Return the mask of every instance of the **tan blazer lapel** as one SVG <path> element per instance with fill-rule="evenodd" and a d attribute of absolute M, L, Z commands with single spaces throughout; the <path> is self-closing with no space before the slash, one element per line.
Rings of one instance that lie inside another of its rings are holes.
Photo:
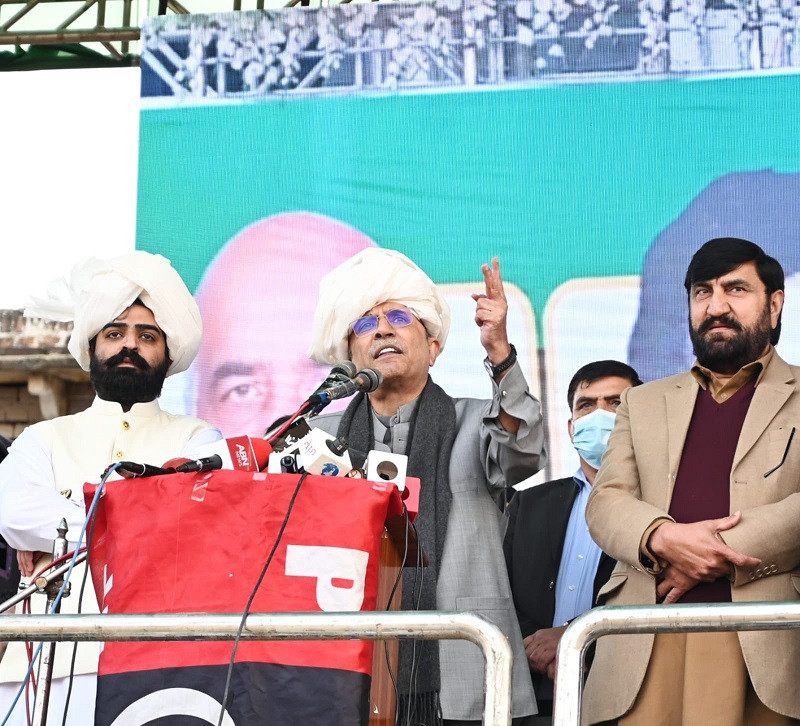
<path fill-rule="evenodd" d="M 742 428 L 733 462 L 734 469 L 755 444 L 794 391 L 794 380 L 790 367 L 775 353 L 756 388 Z"/>
<path fill-rule="evenodd" d="M 674 388 L 665 395 L 667 415 L 668 443 L 668 457 L 669 465 L 667 494 L 665 506 L 668 510 L 686 436 L 693 412 L 696 397 L 699 385 L 690 372 L 686 373 L 677 380 Z"/>

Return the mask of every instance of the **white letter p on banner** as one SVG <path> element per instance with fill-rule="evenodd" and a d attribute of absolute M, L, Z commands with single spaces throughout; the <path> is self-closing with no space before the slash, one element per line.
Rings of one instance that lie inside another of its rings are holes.
<path fill-rule="evenodd" d="M 350 611 L 359 611 L 363 603 L 368 553 L 355 549 L 321 546 L 287 545 L 285 574 L 291 576 L 316 577 L 316 598 L 320 609 L 327 612 Z M 347 581 L 351 585 L 341 586 L 332 582 L 336 579 Z"/>

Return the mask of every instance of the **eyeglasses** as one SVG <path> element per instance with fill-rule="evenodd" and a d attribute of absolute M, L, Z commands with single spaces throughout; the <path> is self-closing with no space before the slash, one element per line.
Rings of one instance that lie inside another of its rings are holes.
<path fill-rule="evenodd" d="M 412 312 L 406 309 L 392 309 L 381 315 L 367 315 L 359 318 L 354 321 L 351 326 L 352 331 L 359 337 L 369 334 L 377 330 L 380 317 L 384 317 L 389 324 L 394 328 L 399 328 L 408 326 L 412 324 L 414 320 L 414 316 Z"/>

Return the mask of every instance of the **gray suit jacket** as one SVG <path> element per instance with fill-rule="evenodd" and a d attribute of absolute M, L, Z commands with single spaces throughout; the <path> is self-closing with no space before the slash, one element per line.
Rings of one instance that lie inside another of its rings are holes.
<path fill-rule="evenodd" d="M 640 563 L 639 550 L 642 535 L 657 517 L 668 517 L 671 496 L 699 385 L 690 373 L 685 373 L 624 391 L 609 445 L 587 506 L 586 518 L 595 542 L 620 562 L 599 595 L 609 605 L 655 604 L 656 578 Z M 758 568 L 735 568 L 732 592 L 732 602 L 797 601 L 800 594 L 800 431 L 800 368 L 788 365 L 775 353 L 756 388 L 738 442 L 730 477 L 730 512 L 742 511 L 742 521 L 720 535 L 731 548 L 763 560 Z M 617 718 L 632 707 L 644 677 L 650 656 L 654 635 L 616 635 L 600 639 L 585 691 L 584 721 L 593 723 Z M 800 719 L 800 693 L 795 685 L 800 668 L 800 630 L 783 631 L 742 631 L 738 635 L 752 684 L 759 698 L 772 710 Z"/>
<path fill-rule="evenodd" d="M 450 487 L 453 495 L 437 589 L 437 608 L 477 612 L 500 627 L 511 643 L 514 653 L 514 669 L 512 683 L 512 713 L 514 717 L 535 714 L 535 700 L 511 594 L 502 548 L 504 517 L 498 502 L 505 502 L 505 488 L 532 475 L 542 467 L 545 459 L 543 430 L 540 404 L 530 393 L 520 367 L 516 363 L 498 385 L 493 382 L 492 400 L 454 399 L 457 432 L 452 451 L 449 473 Z M 440 640 L 441 700 L 444 719 L 480 720 L 483 707 L 483 658 L 476 644 L 461 640 Z M 502 400 L 502 409 L 522 421 L 517 434 L 509 434 L 496 422 Z M 331 433 L 336 433 L 342 414 L 329 414 L 314 419 L 315 425 Z"/>

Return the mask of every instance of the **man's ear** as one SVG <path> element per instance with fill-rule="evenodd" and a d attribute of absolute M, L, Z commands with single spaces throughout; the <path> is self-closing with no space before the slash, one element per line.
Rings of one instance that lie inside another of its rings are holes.
<path fill-rule="evenodd" d="M 441 351 L 441 345 L 439 341 L 432 337 L 428 337 L 429 355 L 429 366 L 433 366 Z"/>
<path fill-rule="evenodd" d="M 572 441 L 574 437 L 574 428 L 573 419 L 571 418 L 569 419 L 568 420 L 568 431 L 571 442 Z"/>
<path fill-rule="evenodd" d="M 780 290 L 777 290 L 771 294 L 769 302 L 771 323 L 772 330 L 776 329 L 783 308 L 784 300 L 784 291 Z"/>

